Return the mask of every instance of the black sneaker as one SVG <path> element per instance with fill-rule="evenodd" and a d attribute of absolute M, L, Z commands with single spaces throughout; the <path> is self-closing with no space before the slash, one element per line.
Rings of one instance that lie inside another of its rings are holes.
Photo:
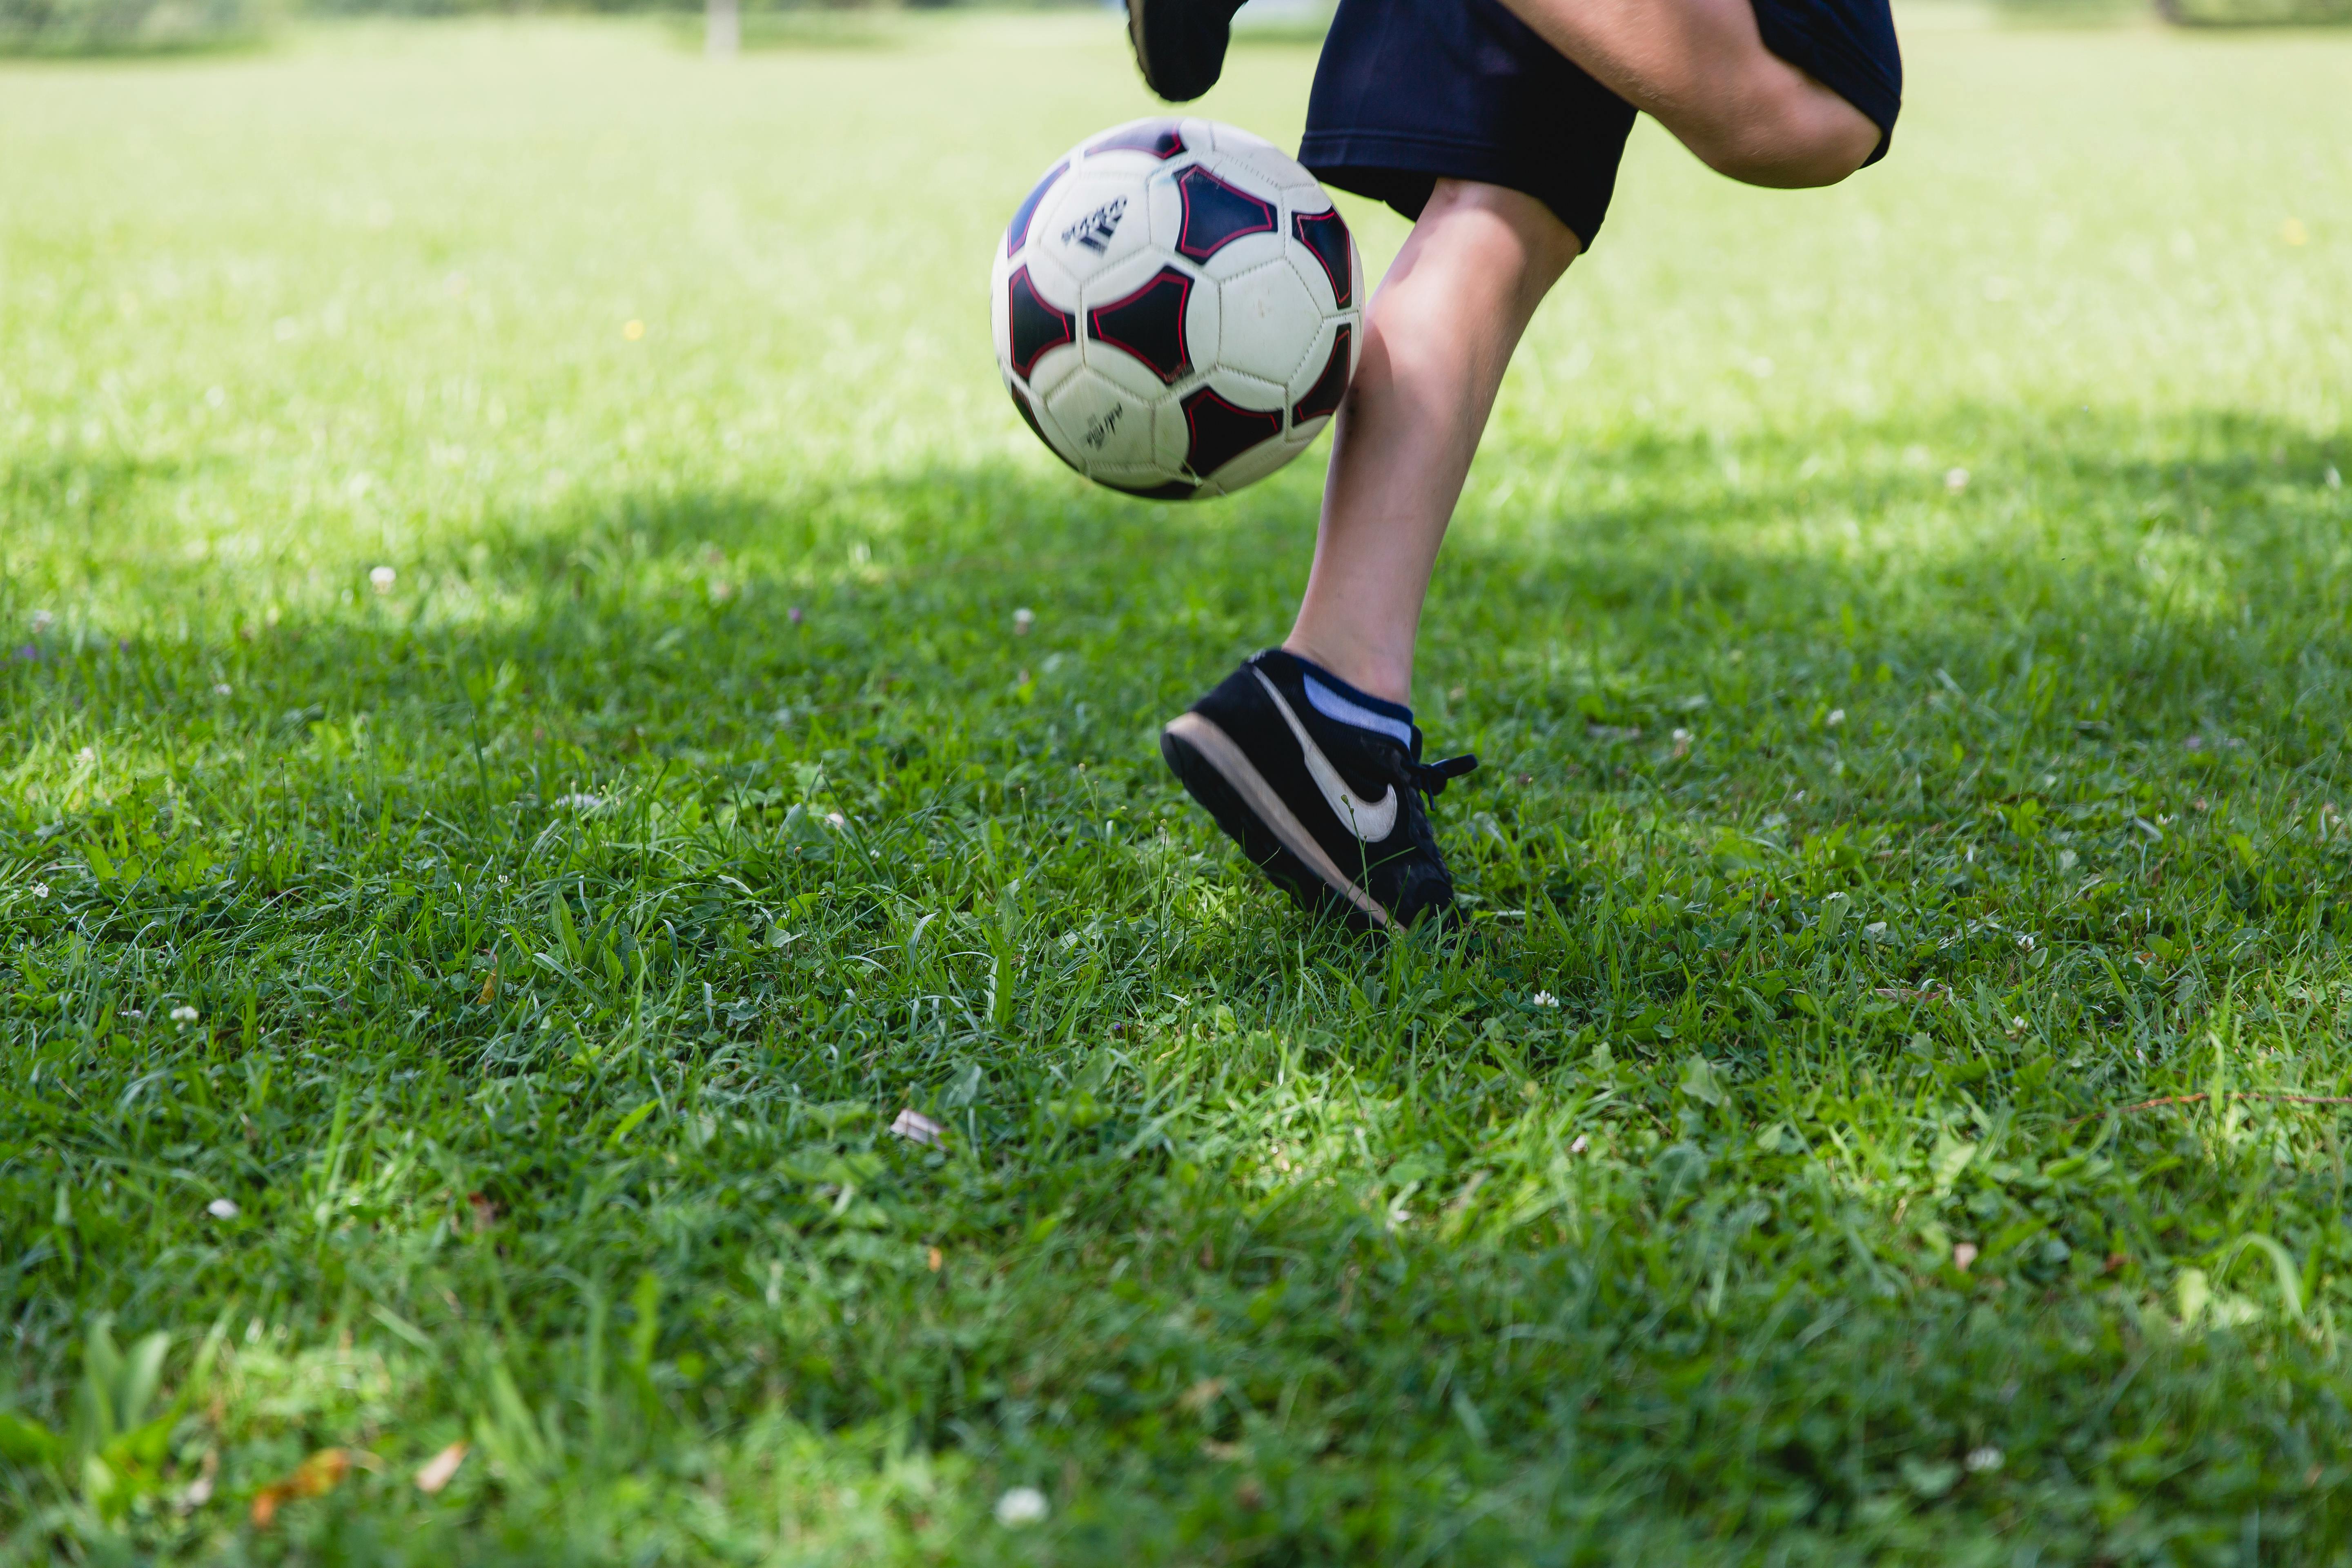
<path fill-rule="evenodd" d="M 1126 0 L 1129 28 L 1134 56 L 1148 86 L 1160 98 L 1173 101 L 1191 100 L 1207 92 L 1218 80 L 1230 39 L 1230 22 L 1244 0 Z"/>
<path fill-rule="evenodd" d="M 1336 913 L 1359 929 L 1394 929 L 1450 910 L 1454 886 L 1434 842 L 1423 800 L 1478 764 L 1472 755 L 1423 765 L 1419 729 L 1411 729 L 1411 744 L 1324 715 L 1306 693 L 1311 667 L 1276 648 L 1260 653 L 1162 730 L 1161 754 L 1186 788 L 1255 864 L 1307 911 Z"/>

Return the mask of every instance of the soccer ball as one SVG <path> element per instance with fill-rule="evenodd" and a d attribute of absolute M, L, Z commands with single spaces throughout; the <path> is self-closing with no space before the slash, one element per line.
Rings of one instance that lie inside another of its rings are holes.
<path fill-rule="evenodd" d="M 1273 472 L 1303 452 L 1339 407 L 1361 350 L 1362 268 L 1350 234 L 1329 197 L 1304 168 L 1265 141 L 1220 122 L 1190 118 L 1138 121 L 1091 137 L 1054 165 L 1020 205 L 994 255 L 992 326 L 1000 369 L 1019 413 L 1051 450 L 1081 474 L 1109 487 L 1156 499 L 1188 500 L 1226 495 Z"/>

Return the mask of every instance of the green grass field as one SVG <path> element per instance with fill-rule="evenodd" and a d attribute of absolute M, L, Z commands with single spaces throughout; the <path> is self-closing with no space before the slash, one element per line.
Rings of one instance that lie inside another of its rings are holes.
<path fill-rule="evenodd" d="M 1433 746 L 1486 759 L 1437 808 L 1474 919 L 1460 938 L 1364 947 L 1296 918 L 1183 801 L 1157 762 L 1155 727 L 1286 622 L 1309 553 L 1319 457 L 1229 503 L 1171 510 L 1086 489 L 1034 444 L 994 383 L 982 295 L 990 242 L 1037 170 L 1081 134 L 1149 106 L 1099 16 L 895 23 L 854 46 L 704 63 L 656 27 L 544 23 L 321 32 L 251 58 L 0 70 L 0 1520 L 5 1561 L 398 1563 L 2343 1563 L 2352 1549 L 2352 1256 L 2345 1147 L 2352 1093 L 2352 774 L 2342 731 L 2352 684 L 2352 37 L 1997 30 L 1963 10 L 1910 10 L 1910 102 L 1891 160 L 1831 193 L 1763 194 L 1718 182 L 1645 125 L 1610 220 L 1516 364 L 1435 587 L 1418 701 Z M 1207 111 L 1295 137 L 1312 53 L 1245 49 Z M 905 1107 L 946 1125 L 941 1150 L 889 1135 Z M 1375 268 L 1402 226 L 1350 205 Z M 413 1477 L 457 1440 L 471 1451 L 437 1492 Z M 999 1500 L 1026 1486 L 1047 1516 L 1000 1524 Z"/>

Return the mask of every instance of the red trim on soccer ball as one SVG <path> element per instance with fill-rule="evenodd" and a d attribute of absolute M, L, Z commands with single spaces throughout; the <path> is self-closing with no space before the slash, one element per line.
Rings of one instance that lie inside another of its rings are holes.
<path fill-rule="evenodd" d="M 1343 217 L 1335 210 L 1318 214 L 1294 214 L 1292 230 L 1298 241 L 1314 255 L 1331 283 L 1336 306 L 1345 310 L 1351 304 L 1352 284 L 1349 235 Z"/>
<path fill-rule="evenodd" d="M 1276 232 L 1276 207 L 1219 178 L 1197 163 L 1181 173 L 1175 179 L 1182 204 L 1182 220 L 1176 249 L 1193 261 L 1205 261 L 1223 247 L 1250 234 Z"/>
<path fill-rule="evenodd" d="M 1045 195 L 1069 166 L 1066 160 L 1055 164 L 1037 184 L 1017 209 L 1007 229 L 1005 255 L 1010 259 L 1025 243 L 1032 222 Z"/>
<path fill-rule="evenodd" d="M 1187 150 L 1181 132 L 1180 121 L 1172 118 L 1150 121 L 1108 136 L 1089 145 L 1087 150 L 1088 155 L 1114 150 L 1130 150 L 1144 153 L 1164 161 Z"/>
<path fill-rule="evenodd" d="M 1046 351 L 1076 342 L 1076 319 L 1074 313 L 1060 310 L 1039 296 L 1026 265 L 1014 271 L 1008 282 L 1008 323 L 1012 368 L 1022 379 L 1028 380 L 1037 361 Z"/>
<path fill-rule="evenodd" d="M 1164 384 L 1172 384 L 1192 370 L 1184 328 L 1194 279 L 1173 267 L 1164 267 L 1153 278 L 1129 295 L 1089 310 L 1088 330 L 1095 340 L 1122 350 L 1152 370 Z M 1172 309 L 1173 363 L 1164 363 L 1167 345 L 1151 346 L 1137 342 L 1131 328 L 1162 326 L 1159 318 L 1166 309 L 1147 298 L 1173 285 L 1178 293 Z"/>
<path fill-rule="evenodd" d="M 1342 403 L 1350 377 L 1351 327 L 1343 323 L 1338 327 L 1333 348 L 1316 383 L 1291 411 L 1294 426 L 1335 414 Z"/>
<path fill-rule="evenodd" d="M 1188 426 L 1187 466 L 1194 475 L 1205 481 L 1216 470 L 1263 443 L 1282 434 L 1282 414 L 1277 410 L 1249 409 L 1230 402 L 1213 388 L 1204 387 L 1181 401 Z"/>

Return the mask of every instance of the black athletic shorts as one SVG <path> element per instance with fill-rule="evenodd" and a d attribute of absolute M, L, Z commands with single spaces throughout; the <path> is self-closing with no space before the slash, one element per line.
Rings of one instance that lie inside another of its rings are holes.
<path fill-rule="evenodd" d="M 1590 248 L 1608 206 L 1635 110 L 1542 40 L 1496 0 L 1340 0 L 1316 75 L 1299 161 L 1327 184 L 1387 203 L 1409 218 L 1417 217 L 1439 176 L 1500 184 L 1540 198 Z M 1843 95 L 1881 129 L 1871 163 L 1885 155 L 1900 103 L 1901 67 L 1888 0 L 1752 0 L 1764 45 Z"/>

